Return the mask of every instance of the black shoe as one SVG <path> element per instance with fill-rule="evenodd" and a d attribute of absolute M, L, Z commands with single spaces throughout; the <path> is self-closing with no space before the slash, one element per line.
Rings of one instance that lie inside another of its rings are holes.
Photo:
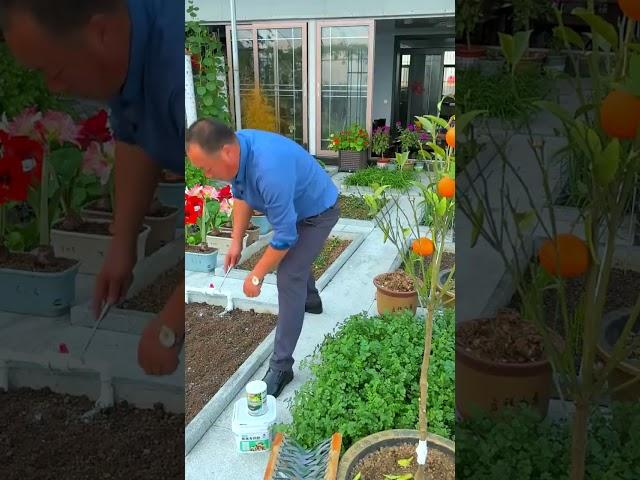
<path fill-rule="evenodd" d="M 267 395 L 271 395 L 277 398 L 288 383 L 290 383 L 293 378 L 293 371 L 282 371 L 276 370 L 269 368 L 262 381 L 264 381 L 267 385 Z"/>
<path fill-rule="evenodd" d="M 322 302 L 320 298 L 312 300 L 308 300 L 305 304 L 305 312 L 307 313 L 316 314 L 320 314 L 324 311 L 323 310 Z"/>

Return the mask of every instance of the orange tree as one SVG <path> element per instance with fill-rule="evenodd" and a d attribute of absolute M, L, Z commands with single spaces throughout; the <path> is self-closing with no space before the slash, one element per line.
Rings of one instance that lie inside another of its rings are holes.
<path fill-rule="evenodd" d="M 412 181 L 412 186 L 420 193 L 416 196 L 404 196 L 390 193 L 387 185 L 372 185 L 374 192 L 364 196 L 378 227 L 383 231 L 385 241 L 390 241 L 395 245 L 408 273 L 412 279 L 418 293 L 420 305 L 426 310 L 424 347 L 420 378 L 420 394 L 419 421 L 420 441 L 417 448 L 418 469 L 414 479 L 421 480 L 426 479 L 427 439 L 428 426 L 427 415 L 428 373 L 432 339 L 433 321 L 435 310 L 442 308 L 445 295 L 452 288 L 455 266 L 442 286 L 438 284 L 441 263 L 445 249 L 447 235 L 452 233 L 455 210 L 455 135 L 449 135 L 449 145 L 441 146 L 433 142 L 427 142 L 421 153 L 429 162 L 425 181 Z M 437 116 L 416 117 L 424 130 L 431 134 L 431 139 L 436 139 L 439 128 L 452 129 L 453 118 L 449 123 Z M 432 257 L 428 263 L 425 257 Z M 424 225 L 428 217 L 429 225 Z"/>
<path fill-rule="evenodd" d="M 639 342 L 630 342 L 630 334 L 640 313 L 640 295 L 608 360 L 598 363 L 596 355 L 616 246 L 616 236 L 637 185 L 637 175 L 640 169 L 640 99 L 640 50 L 635 36 L 636 22 L 627 17 L 618 29 L 595 13 L 594 2 L 590 0 L 587 8 L 577 8 L 572 13 L 590 26 L 592 42 L 589 52 L 581 35 L 563 24 L 561 13 L 556 11 L 557 25 L 554 32 L 572 52 L 570 56 L 575 72 L 579 72 L 577 54 L 588 54 L 592 95 L 587 95 L 583 79 L 578 74 L 569 80 L 575 89 L 578 103 L 573 112 L 552 101 L 538 101 L 537 106 L 559 118 L 566 149 L 583 160 L 590 194 L 578 213 L 584 228 L 578 235 L 558 231 L 551 182 L 553 165 L 547 157 L 545 141 L 533 134 L 531 127 L 527 126 L 530 147 L 542 185 L 542 199 L 536 199 L 530 178 L 524 178 L 514 160 L 523 156 L 508 154 L 506 145 L 489 132 L 498 161 L 490 168 L 480 167 L 478 160 L 470 163 L 462 175 L 465 185 L 458 196 L 458 205 L 472 225 L 472 247 L 481 238 L 499 254 L 516 282 L 516 290 L 521 300 L 522 316 L 538 326 L 557 379 L 557 388 L 562 398 L 571 398 L 574 403 L 570 476 L 571 480 L 581 480 L 585 478 L 590 411 L 598 398 L 603 394 L 613 371 Z M 525 49 L 530 32 L 519 32 L 513 36 L 502 35 L 501 42 L 515 74 L 515 66 Z M 569 308 L 567 280 L 582 276 L 584 286 L 577 306 Z M 531 244 L 529 235 L 538 224 L 546 237 L 531 262 L 526 254 Z M 459 128 L 463 133 L 474 118 L 481 119 L 483 112 L 467 112 L 459 115 Z M 543 310 L 545 292 L 552 292 L 555 306 L 553 315 Z M 620 1 L 623 10 L 637 15 L 637 2 Z M 608 52 L 608 61 L 602 62 L 603 52 Z M 515 191 L 521 191 L 520 199 L 515 198 Z"/>

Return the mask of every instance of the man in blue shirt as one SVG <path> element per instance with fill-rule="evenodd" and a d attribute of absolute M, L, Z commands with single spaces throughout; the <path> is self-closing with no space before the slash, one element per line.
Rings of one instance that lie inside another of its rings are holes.
<path fill-rule="evenodd" d="M 184 166 L 184 3 L 173 0 L 95 0 L 89 1 L 65 0 L 0 0 L 0 24 L 9 48 L 20 62 L 30 68 L 41 72 L 51 92 L 108 102 L 111 112 L 111 122 L 116 140 L 115 185 L 117 212 L 114 222 L 114 235 L 102 270 L 97 278 L 94 305 L 97 314 L 105 302 L 115 303 L 126 295 L 132 280 L 132 273 L 136 260 L 136 241 L 141 224 L 153 198 L 162 169 L 169 169 L 182 177 Z M 139 342 L 138 359 L 145 372 L 153 374 L 169 374 L 177 369 L 181 339 L 184 335 L 184 283 L 181 284 L 159 316 L 148 324 Z"/>
<path fill-rule="evenodd" d="M 225 271 L 239 263 L 242 247 L 242 240 L 254 210 L 264 212 L 275 233 L 265 253 L 245 280 L 243 290 L 248 297 L 259 296 L 264 276 L 277 268 L 277 281 L 279 308 L 274 350 L 268 371 L 263 380 L 267 383 L 267 393 L 276 397 L 293 378 L 293 355 L 302 327 L 305 312 L 322 313 L 322 305 L 312 271 L 312 263 L 321 251 L 331 231 L 339 219 L 337 187 L 317 161 L 297 143 L 281 135 L 255 130 L 241 130 L 236 133 L 223 123 L 210 119 L 200 119 L 187 130 L 187 154 L 194 165 L 202 169 L 207 177 L 231 182 L 234 196 L 232 246 L 225 259 Z"/>

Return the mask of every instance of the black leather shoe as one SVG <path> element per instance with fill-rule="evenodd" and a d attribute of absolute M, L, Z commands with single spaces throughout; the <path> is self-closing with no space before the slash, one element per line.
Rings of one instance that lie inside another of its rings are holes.
<path fill-rule="evenodd" d="M 263 380 L 267 385 L 267 395 L 271 395 L 277 398 L 288 383 L 290 383 L 294 376 L 292 371 L 282 371 L 276 370 L 269 368 L 263 379 Z"/>
<path fill-rule="evenodd" d="M 318 298 L 317 300 L 308 300 L 305 304 L 305 311 L 306 313 L 317 314 L 321 314 L 323 311 L 322 301 Z"/>

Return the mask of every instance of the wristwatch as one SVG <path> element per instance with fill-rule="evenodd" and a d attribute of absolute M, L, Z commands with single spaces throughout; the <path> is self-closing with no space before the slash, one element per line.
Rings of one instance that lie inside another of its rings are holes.
<path fill-rule="evenodd" d="M 164 325 L 162 325 L 160 329 L 159 336 L 159 341 L 162 346 L 166 348 L 172 348 L 182 341 L 182 338 L 177 339 L 175 332 L 170 328 Z"/>
<path fill-rule="evenodd" d="M 251 280 L 252 284 L 255 286 L 259 286 L 262 282 L 261 281 L 256 275 L 252 275 Z"/>

